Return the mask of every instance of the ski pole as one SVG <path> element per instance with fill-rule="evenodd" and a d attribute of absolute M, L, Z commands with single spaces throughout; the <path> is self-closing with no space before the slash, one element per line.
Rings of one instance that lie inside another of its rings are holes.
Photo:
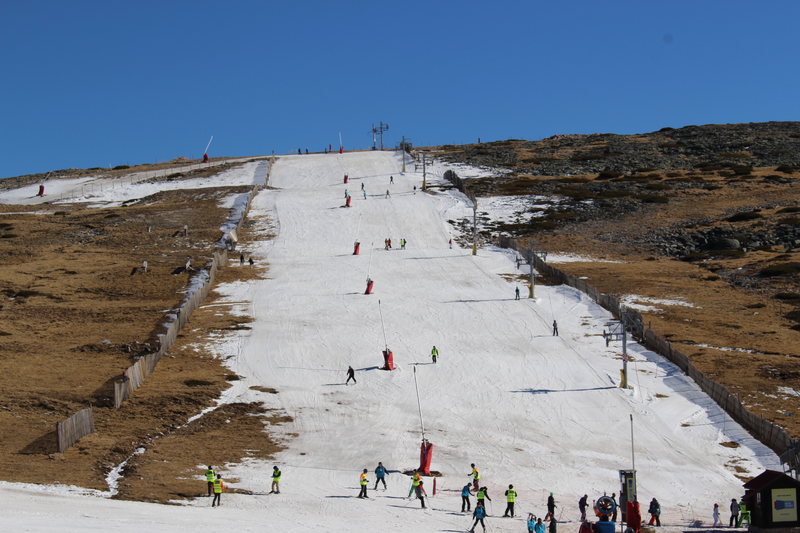
<path fill-rule="evenodd" d="M 371 279 L 370 278 L 371 267 L 371 263 L 374 246 L 374 241 L 370 243 L 370 254 L 368 264 L 367 276 L 367 280 Z"/>
<path fill-rule="evenodd" d="M 384 339 L 385 345 L 385 349 L 388 353 L 388 342 L 386 336 L 385 328 L 383 318 L 382 316 L 381 303 L 380 299 L 378 300 L 379 314 L 381 322 Z"/>

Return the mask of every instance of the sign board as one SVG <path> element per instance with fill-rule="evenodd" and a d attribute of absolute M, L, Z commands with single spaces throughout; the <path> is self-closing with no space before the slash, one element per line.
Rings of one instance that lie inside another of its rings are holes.
<path fill-rule="evenodd" d="M 797 499 L 797 488 L 777 488 L 771 490 L 771 498 L 772 522 L 795 522 L 798 520 Z"/>

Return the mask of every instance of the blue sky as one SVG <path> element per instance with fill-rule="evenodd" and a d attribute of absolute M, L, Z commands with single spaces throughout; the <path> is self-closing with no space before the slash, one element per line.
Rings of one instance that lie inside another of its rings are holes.
<path fill-rule="evenodd" d="M 72 167 L 85 167 L 165 161 L 179 156 L 199 157 L 212 134 L 211 156 L 254 155 L 336 145 L 341 131 L 346 149 L 371 147 L 371 124 L 382 120 L 390 125 L 384 144 L 395 145 L 404 134 L 416 145 L 457 144 L 513 138 L 539 139 L 558 133 L 633 133 L 696 124 L 800 119 L 800 42 L 796 29 L 800 8 L 797 1 L 482 1 L 225 1 L 33 1 L 2 2 L 0 13 L 0 177 Z"/>

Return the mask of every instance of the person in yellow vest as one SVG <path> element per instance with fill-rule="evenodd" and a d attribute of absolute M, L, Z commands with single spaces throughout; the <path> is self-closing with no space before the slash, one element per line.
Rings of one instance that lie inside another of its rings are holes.
<path fill-rule="evenodd" d="M 477 492 L 476 498 L 477 500 L 477 504 L 480 505 L 485 506 L 485 499 L 492 501 L 488 494 L 488 490 L 485 486 L 480 488 Z"/>
<path fill-rule="evenodd" d="M 368 482 L 367 475 L 367 469 L 364 469 L 360 476 L 360 492 L 357 498 L 367 498 L 367 486 Z"/>
<path fill-rule="evenodd" d="M 437 363 L 437 359 L 439 354 L 438 349 L 437 350 L 436 346 L 433 346 L 431 353 L 432 361 L 434 364 Z"/>
<path fill-rule="evenodd" d="M 503 517 L 514 517 L 514 508 L 515 500 L 517 496 L 517 492 L 514 490 L 513 485 L 510 484 L 508 488 L 505 492 L 507 499 L 507 506 Z"/>
<path fill-rule="evenodd" d="M 207 488 L 208 492 L 207 496 L 210 497 L 213 492 L 213 486 L 215 478 L 215 472 L 210 464 L 205 472 L 207 483 Z"/>
<path fill-rule="evenodd" d="M 467 476 L 470 477 L 471 475 L 473 482 L 473 489 L 476 493 L 479 489 L 480 474 L 474 463 L 471 464 L 472 472 Z"/>
<path fill-rule="evenodd" d="M 224 488 L 226 488 L 224 484 L 221 479 L 221 475 L 217 474 L 216 478 L 213 482 L 214 497 L 212 501 L 212 507 L 216 506 L 221 506 L 221 494 Z"/>
<path fill-rule="evenodd" d="M 279 494 L 280 492 L 279 488 L 279 484 L 281 477 L 281 473 L 280 469 L 276 466 L 274 466 L 272 476 L 272 484 L 270 494 Z"/>
<path fill-rule="evenodd" d="M 421 483 L 421 479 L 420 475 L 418 471 L 415 471 L 413 475 L 412 476 L 412 484 L 409 491 L 408 498 L 411 499 L 413 494 L 415 493 L 417 488 L 420 484 Z"/>

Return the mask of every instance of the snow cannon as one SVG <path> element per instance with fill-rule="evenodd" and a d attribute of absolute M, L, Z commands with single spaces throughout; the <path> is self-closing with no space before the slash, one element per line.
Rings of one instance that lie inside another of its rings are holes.
<path fill-rule="evenodd" d="M 595 514 L 601 522 L 608 522 L 616 510 L 617 506 L 613 499 L 605 495 L 603 495 L 595 501 L 594 506 Z"/>
<path fill-rule="evenodd" d="M 384 365 L 381 369 L 391 371 L 396 368 L 393 362 L 393 355 L 392 351 L 387 348 L 387 349 L 382 352 L 384 359 Z"/>
<path fill-rule="evenodd" d="M 351 201 L 352 197 L 348 195 L 346 199 L 346 203 L 345 206 L 349 208 L 350 206 L 351 208 Z"/>
<path fill-rule="evenodd" d="M 430 466 L 432 458 L 432 454 L 433 444 L 426 439 L 424 439 L 421 444 L 420 451 L 420 465 L 418 471 L 425 475 L 430 475 Z"/>
<path fill-rule="evenodd" d="M 203 156 L 203 163 L 208 163 L 209 161 L 209 157 L 207 153 L 204 153 Z"/>
<path fill-rule="evenodd" d="M 343 181 L 345 185 L 346 184 L 348 183 L 348 178 L 349 180 L 347 173 L 346 175 L 345 173 Z"/>
<path fill-rule="evenodd" d="M 374 282 L 371 278 L 367 278 L 367 284 L 366 289 L 364 294 L 367 295 L 372 294 L 373 286 Z"/>
<path fill-rule="evenodd" d="M 45 193 L 45 187 L 42 183 L 40 186 L 39 184 L 39 189 L 37 195 L 38 196 L 43 197 Z"/>
<path fill-rule="evenodd" d="M 359 241 L 355 241 L 354 246 L 353 255 L 359 255 L 360 249 L 360 243 Z"/>

